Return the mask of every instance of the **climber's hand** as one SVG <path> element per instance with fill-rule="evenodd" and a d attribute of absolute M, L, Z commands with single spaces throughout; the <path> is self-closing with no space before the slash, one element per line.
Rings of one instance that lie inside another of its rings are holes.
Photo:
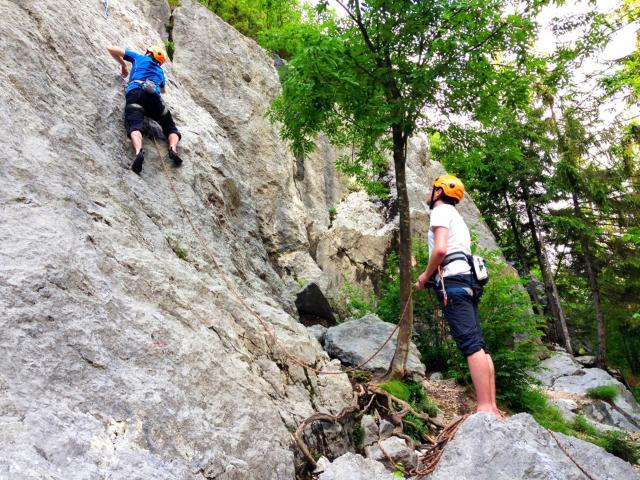
<path fill-rule="evenodd" d="M 419 277 L 415 285 L 415 288 L 419 290 L 419 289 L 428 288 L 433 288 L 435 285 L 435 281 L 434 283 L 433 279 L 428 279 L 426 275 L 426 272 L 423 272 Z"/>
<path fill-rule="evenodd" d="M 122 65 L 121 68 L 121 76 L 126 79 L 129 73 L 128 69 L 126 65 Z"/>

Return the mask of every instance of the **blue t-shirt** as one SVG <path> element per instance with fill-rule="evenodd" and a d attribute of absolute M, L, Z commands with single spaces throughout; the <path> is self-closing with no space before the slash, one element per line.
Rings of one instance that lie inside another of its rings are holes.
<path fill-rule="evenodd" d="M 164 88 L 166 83 L 164 72 L 158 62 L 150 56 L 140 54 L 136 52 L 127 49 L 123 58 L 127 61 L 132 63 L 129 79 L 129 83 L 125 91 L 125 94 L 136 88 L 141 88 L 141 84 L 133 82 L 136 80 L 143 81 L 147 79 L 153 81 L 156 85 L 156 93 L 160 94 L 160 88 Z"/>

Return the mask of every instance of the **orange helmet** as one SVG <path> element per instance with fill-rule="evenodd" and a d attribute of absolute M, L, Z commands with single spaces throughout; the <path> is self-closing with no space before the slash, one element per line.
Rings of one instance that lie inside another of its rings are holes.
<path fill-rule="evenodd" d="M 166 59 L 166 55 L 164 51 L 161 47 L 157 46 L 151 46 L 146 49 L 146 53 L 150 53 L 153 58 L 161 65 L 165 64 Z"/>
<path fill-rule="evenodd" d="M 442 188 L 445 195 L 455 199 L 459 202 L 463 199 L 464 193 L 464 186 L 461 180 L 455 176 L 447 174 L 435 179 L 432 183 L 434 188 Z"/>

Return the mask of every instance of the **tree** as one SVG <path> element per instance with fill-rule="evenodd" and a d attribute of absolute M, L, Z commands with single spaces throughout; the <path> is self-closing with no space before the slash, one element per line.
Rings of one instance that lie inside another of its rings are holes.
<path fill-rule="evenodd" d="M 283 92 L 273 105 L 271 113 L 273 119 L 282 122 L 282 137 L 290 141 L 295 155 L 303 156 L 314 148 L 314 138 L 323 131 L 334 145 L 351 148 L 351 154 L 340 159 L 338 167 L 359 179 L 371 194 L 385 195 L 377 178 L 386 169 L 388 151 L 393 160 L 399 221 L 399 256 L 401 305 L 409 304 L 411 290 L 411 246 L 409 208 L 405 174 L 407 140 L 421 128 L 435 128 L 435 122 L 427 112 L 435 110 L 444 115 L 482 110 L 487 113 L 495 109 L 500 92 L 497 71 L 505 72 L 509 67 L 499 66 L 498 58 L 510 58 L 517 65 L 529 46 L 534 26 L 533 17 L 545 0 L 531 0 L 508 2 L 496 0 L 423 0 L 336 0 L 347 17 L 327 24 L 322 31 L 298 30 L 285 32 L 292 43 L 304 36 L 304 48 L 292 58 L 283 75 Z M 401 317 L 396 351 L 388 372 L 389 376 L 404 376 L 413 323 L 410 305 Z M 327 1 L 318 4 L 319 11 L 327 7 Z"/>

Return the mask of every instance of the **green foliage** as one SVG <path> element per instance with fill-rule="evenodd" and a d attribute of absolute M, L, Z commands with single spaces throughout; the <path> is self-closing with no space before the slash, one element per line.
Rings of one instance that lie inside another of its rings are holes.
<path fill-rule="evenodd" d="M 184 261 L 188 261 L 188 255 L 186 249 L 185 249 L 179 245 L 178 241 L 173 238 L 169 236 L 166 236 L 166 240 L 168 244 L 178 258 Z"/>
<path fill-rule="evenodd" d="M 426 413 L 430 416 L 436 416 L 438 411 L 437 405 L 430 400 L 421 384 L 397 379 L 393 379 L 378 386 L 393 396 L 410 404 L 416 411 Z M 420 418 L 412 413 L 408 413 L 404 418 L 404 432 L 421 443 L 424 440 L 423 435 L 428 433 L 428 428 Z"/>
<path fill-rule="evenodd" d="M 352 434 L 353 442 L 355 446 L 356 450 L 361 450 L 363 446 L 364 435 L 365 433 L 364 429 L 362 426 L 361 421 L 357 420 L 353 422 Z"/>
<path fill-rule="evenodd" d="M 491 353 L 496 373 L 496 388 L 498 399 L 508 405 L 516 404 L 520 395 L 528 389 L 532 380 L 527 372 L 536 368 L 538 364 L 536 353 L 536 341 L 541 335 L 541 330 L 544 320 L 532 312 L 530 299 L 519 278 L 496 256 L 484 254 L 491 280 L 485 287 L 479 306 L 479 312 L 484 339 Z"/>
<path fill-rule="evenodd" d="M 173 10 L 181 5 L 181 0 L 168 0 L 169 5 L 171 9 L 172 10 Z"/>
<path fill-rule="evenodd" d="M 330 225 L 333 222 L 337 214 L 337 210 L 336 207 L 331 207 L 328 209 Z"/>
<path fill-rule="evenodd" d="M 352 378 L 359 382 L 368 382 L 371 378 L 371 374 L 368 372 L 361 370 L 351 370 L 349 374 Z"/>
<path fill-rule="evenodd" d="M 380 388 L 386 391 L 392 395 L 410 404 L 415 409 L 418 411 L 427 413 L 431 416 L 436 416 L 438 408 L 428 397 L 421 384 L 397 379 L 392 379 L 385 383 L 380 385 Z"/>
<path fill-rule="evenodd" d="M 404 381 L 397 379 L 392 379 L 387 382 L 380 385 L 380 388 L 386 391 L 392 395 L 406 402 L 409 402 L 410 394 L 409 386 Z"/>
<path fill-rule="evenodd" d="M 591 398 L 604 400 L 612 403 L 619 394 L 618 388 L 614 385 L 603 385 L 596 387 L 592 388 L 587 391 L 587 395 Z"/>
<path fill-rule="evenodd" d="M 597 444 L 610 453 L 624 460 L 633 464 L 637 464 L 640 459 L 640 448 L 637 443 L 632 442 L 627 435 L 618 431 L 611 431 L 604 434 Z"/>
<path fill-rule="evenodd" d="M 288 58 L 293 53 L 300 47 L 293 42 L 288 43 L 275 37 L 276 32 L 296 31 L 300 29 L 309 29 L 314 30 L 318 28 L 314 23 L 314 18 L 310 8 L 305 3 L 298 0 L 198 0 L 204 5 L 243 34 L 258 41 L 261 46 L 277 53 L 284 58 Z"/>
<path fill-rule="evenodd" d="M 173 56 L 175 52 L 175 42 L 171 40 L 167 40 L 164 42 L 165 48 L 165 49 L 170 59 L 173 60 Z"/>
<path fill-rule="evenodd" d="M 341 322 L 353 318 L 360 318 L 375 311 L 375 307 L 376 301 L 374 295 L 370 292 L 360 287 L 355 284 L 345 280 L 340 289 L 331 301 L 333 310 L 337 315 Z"/>

